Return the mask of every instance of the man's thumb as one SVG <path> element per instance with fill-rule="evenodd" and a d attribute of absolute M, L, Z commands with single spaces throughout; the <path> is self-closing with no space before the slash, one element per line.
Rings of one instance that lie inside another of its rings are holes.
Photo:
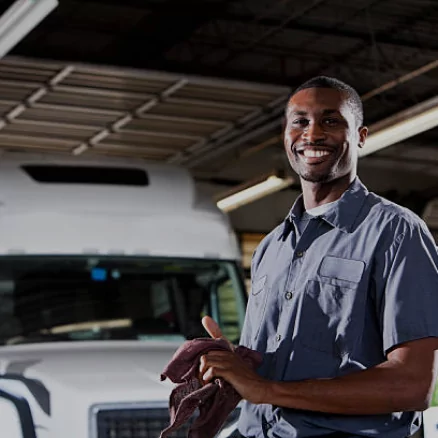
<path fill-rule="evenodd" d="M 202 323 L 205 329 L 210 336 L 215 339 L 222 338 L 224 338 L 223 334 L 218 324 L 209 316 L 204 316 L 202 319 Z"/>

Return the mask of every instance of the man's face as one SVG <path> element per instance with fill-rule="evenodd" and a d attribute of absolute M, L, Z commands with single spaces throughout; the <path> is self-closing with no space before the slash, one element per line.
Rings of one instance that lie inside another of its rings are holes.
<path fill-rule="evenodd" d="M 357 126 L 351 105 L 346 94 L 337 90 L 328 88 L 308 88 L 300 91 L 292 97 L 288 104 L 287 111 L 287 120 L 284 137 L 285 149 L 292 168 L 303 180 L 316 183 L 328 182 L 350 174 L 355 176 L 356 172 L 358 146 L 365 141 L 367 130 Z"/>

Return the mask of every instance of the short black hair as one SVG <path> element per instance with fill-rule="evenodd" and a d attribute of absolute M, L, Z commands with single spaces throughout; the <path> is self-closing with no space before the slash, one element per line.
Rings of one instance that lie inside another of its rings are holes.
<path fill-rule="evenodd" d="M 294 90 L 289 97 L 289 100 L 300 91 L 311 88 L 328 88 L 337 90 L 346 93 L 356 120 L 357 126 L 360 127 L 363 125 L 363 106 L 361 98 L 355 89 L 349 85 L 335 78 L 324 76 L 318 76 L 308 80 Z"/>

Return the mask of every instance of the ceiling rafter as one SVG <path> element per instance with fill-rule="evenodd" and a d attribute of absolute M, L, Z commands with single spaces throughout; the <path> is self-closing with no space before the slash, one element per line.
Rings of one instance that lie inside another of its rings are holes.
<path fill-rule="evenodd" d="M 176 92 L 187 84 L 189 80 L 183 78 L 174 83 L 164 90 L 157 96 L 147 100 L 136 108 L 118 118 L 107 127 L 99 131 L 90 138 L 79 145 L 72 150 L 73 155 L 79 155 L 91 148 L 108 137 L 113 133 L 121 132 L 119 131 L 127 125 L 137 116 L 139 116 L 145 113 Z"/>
<path fill-rule="evenodd" d="M 15 119 L 36 103 L 47 94 L 58 84 L 64 80 L 74 69 L 72 65 L 67 65 L 51 77 L 47 82 L 36 87 L 29 96 L 26 97 L 24 101 L 17 104 L 6 113 L 0 121 L 0 130 L 5 128 L 9 124 L 13 123 Z"/>
<path fill-rule="evenodd" d="M 309 12 L 328 0 L 311 0 L 309 3 L 299 8 L 297 8 L 284 19 L 276 26 L 271 28 L 260 35 L 242 47 L 237 48 L 232 50 L 228 52 L 225 58 L 219 61 L 222 65 L 230 62 L 236 58 L 240 54 L 249 52 L 264 41 L 272 37 L 283 30 L 286 26 L 304 16 Z"/>
<path fill-rule="evenodd" d="M 346 63 L 353 57 L 367 49 L 373 44 L 371 38 L 368 42 L 364 41 L 354 45 L 353 47 L 333 57 L 333 59 L 331 63 L 322 64 L 316 68 L 306 72 L 298 77 L 294 77 L 294 82 L 299 83 L 303 80 L 316 75 L 323 71 L 333 67 L 339 62 Z M 432 14 L 438 10 L 438 2 L 424 8 L 413 16 L 405 17 L 398 23 L 392 25 L 385 29 L 384 31 L 376 32 L 375 36 L 377 41 L 380 38 L 396 33 L 398 29 L 408 28 L 413 26 L 426 15 Z"/>
<path fill-rule="evenodd" d="M 71 152 L 77 155 L 87 152 L 147 157 L 161 160 L 186 153 L 191 154 L 204 146 L 207 141 L 225 139 L 235 128 L 255 123 L 284 96 L 287 89 L 275 86 L 169 74 L 155 71 L 138 71 L 79 64 L 69 64 L 63 67 L 59 62 L 44 62 L 20 58 L 6 57 L 0 65 L 0 93 L 7 97 L 0 100 L 0 109 L 4 114 L 4 121 L 0 129 L 0 147 L 55 150 L 58 139 L 60 152 Z M 135 93 L 131 90 L 144 88 L 147 92 Z"/>
<path fill-rule="evenodd" d="M 284 4 L 292 0 L 276 0 L 275 3 L 271 4 L 262 12 L 252 16 L 250 20 L 251 24 L 256 25 L 262 20 L 269 16 L 276 11 L 279 6 L 284 6 Z M 226 35 L 227 41 L 225 44 L 227 50 L 226 54 L 231 53 L 234 49 L 234 42 L 240 31 L 230 33 Z M 191 62 L 198 62 L 202 63 L 205 59 L 205 54 L 201 55 L 203 56 L 194 57 Z M 222 11 L 218 14 L 217 14 L 213 22 L 219 24 L 218 17 L 225 13 Z M 249 5 L 245 4 L 246 9 L 250 10 Z M 220 26 L 215 26 L 216 30 L 220 30 Z M 190 44 L 190 39 L 186 42 Z M 218 35 L 221 35 L 220 31 Z"/>
<path fill-rule="evenodd" d="M 253 49 L 253 52 L 270 58 L 280 60 L 289 59 L 295 61 L 318 61 L 322 60 L 330 63 L 333 56 L 328 53 L 322 53 L 316 50 L 309 49 L 305 51 L 291 51 L 291 49 L 283 46 L 264 45 Z M 216 47 L 220 45 L 214 37 L 199 36 L 193 40 L 197 47 L 203 47 L 203 53 L 210 53 Z M 362 60 L 353 60 L 349 63 L 349 67 L 356 68 L 363 70 L 374 70 L 374 66 L 365 60 Z M 415 65 L 404 64 L 399 66 L 398 72 L 410 72 Z M 390 70 L 390 64 L 393 67 L 389 61 L 385 64 L 389 66 L 382 70 L 383 73 Z M 438 48 L 437 50 L 437 58 L 438 56 Z"/>
<path fill-rule="evenodd" d="M 230 0 L 219 0 L 212 2 L 208 2 L 196 0 L 191 0 L 182 2 L 179 0 L 172 0 L 163 4 L 161 8 L 155 7 L 152 14 L 147 15 L 127 32 L 119 37 L 116 41 L 107 46 L 103 51 L 103 55 L 116 52 L 121 54 L 120 56 L 126 59 L 139 56 L 138 46 L 138 39 L 139 35 L 149 35 L 153 37 L 143 42 L 143 49 L 147 51 L 148 61 L 151 62 L 169 50 L 180 42 L 189 38 L 195 30 L 205 23 L 214 18 L 218 12 L 224 9 Z M 190 12 L 196 9 L 196 13 Z"/>
<path fill-rule="evenodd" d="M 289 29 L 302 32 L 315 34 L 315 36 L 319 38 L 327 36 L 357 40 L 361 40 L 368 43 L 370 39 L 369 33 L 356 30 L 346 29 L 342 29 L 337 23 L 336 27 L 332 26 L 317 25 L 309 23 L 296 22 L 286 24 L 285 29 Z M 410 37 L 409 39 L 399 35 L 383 35 L 376 38 L 376 43 L 407 48 L 417 50 L 428 50 L 433 52 L 438 51 L 438 42 L 425 42 L 413 41 Z M 252 20 L 250 16 L 239 15 L 235 14 L 217 17 L 219 22 L 240 22 L 250 25 Z M 256 24 L 268 27 L 276 27 L 280 25 L 280 20 L 273 18 L 265 18 Z"/>

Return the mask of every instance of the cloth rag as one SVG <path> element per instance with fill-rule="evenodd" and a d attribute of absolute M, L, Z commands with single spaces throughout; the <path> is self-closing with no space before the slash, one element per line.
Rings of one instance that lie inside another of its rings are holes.
<path fill-rule="evenodd" d="M 188 438 L 212 438 L 220 429 L 224 422 L 242 398 L 231 385 L 221 378 L 217 378 L 208 384 L 202 385 L 198 378 L 200 357 L 212 350 L 232 351 L 232 347 L 224 339 L 198 338 L 186 342 L 177 350 L 161 375 L 162 381 L 168 378 L 177 385 L 171 393 L 169 401 L 170 425 L 160 433 L 160 438 L 166 438 L 170 433 L 179 428 L 190 419 L 197 408 L 200 412 L 189 428 Z M 234 351 L 254 370 L 259 367 L 262 361 L 262 355 L 258 352 L 239 345 Z"/>

